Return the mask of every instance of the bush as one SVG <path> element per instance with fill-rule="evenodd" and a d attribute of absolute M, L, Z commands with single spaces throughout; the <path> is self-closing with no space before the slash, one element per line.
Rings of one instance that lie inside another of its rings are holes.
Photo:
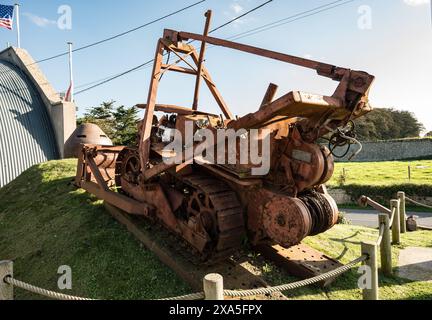
<path fill-rule="evenodd" d="M 363 196 L 367 196 L 380 203 L 384 205 L 388 206 L 390 200 L 397 198 L 397 193 L 401 191 L 405 192 L 407 196 L 431 197 L 432 193 L 432 185 L 401 184 L 384 186 L 371 186 L 363 185 L 351 184 L 349 185 L 343 185 L 339 187 L 344 190 L 356 201 Z"/>
<path fill-rule="evenodd" d="M 339 212 L 339 215 L 337 224 L 342 225 L 350 225 L 353 223 L 346 217 L 346 213 L 342 212 Z"/>

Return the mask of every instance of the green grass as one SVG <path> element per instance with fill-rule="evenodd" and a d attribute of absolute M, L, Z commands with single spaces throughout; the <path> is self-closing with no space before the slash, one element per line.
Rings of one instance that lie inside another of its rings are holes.
<path fill-rule="evenodd" d="M 304 243 L 343 263 L 348 263 L 359 257 L 361 252 L 360 245 L 362 241 L 373 241 L 377 239 L 379 231 L 372 229 L 358 226 L 338 225 L 331 230 L 324 234 L 306 239 Z M 297 300 L 362 300 L 362 294 L 357 285 L 360 276 L 356 268 L 339 278 L 328 288 L 323 289 L 313 286 L 302 288 L 297 290 L 283 293 L 290 299 Z M 432 300 L 432 282 L 412 281 L 400 278 L 396 275 L 392 277 L 384 277 L 381 273 L 379 276 L 379 287 L 380 299 L 385 300 Z M 402 246 L 393 246 L 393 265 L 397 266 L 398 257 L 401 249 L 410 246 L 432 248 L 432 232 L 428 231 L 409 233 L 402 236 Z M 273 285 L 279 285 L 299 281 L 273 265 L 266 263 L 259 257 L 255 257 L 255 264 L 257 264 L 266 281 Z"/>
<path fill-rule="evenodd" d="M 385 186 L 409 184 L 418 185 L 432 185 L 432 160 L 425 160 L 423 161 L 402 162 L 394 161 L 396 162 L 349 163 L 336 163 L 335 174 L 329 185 L 333 187 L 338 186 L 338 179 L 343 173 L 344 168 L 346 172 L 346 185 L 354 184 L 358 185 L 379 186 Z M 411 166 L 411 180 L 408 179 L 408 167 Z"/>
<path fill-rule="evenodd" d="M 173 296 L 192 292 L 190 288 L 168 268 L 161 263 L 152 253 L 145 249 L 121 226 L 106 213 L 100 201 L 80 190 L 76 190 L 70 183 L 75 173 L 75 161 L 68 160 L 52 162 L 33 167 L 8 186 L 0 190 L 0 260 L 14 260 L 15 278 L 49 289 L 57 291 L 58 267 L 62 265 L 70 265 L 73 271 L 73 289 L 70 294 L 99 299 L 149 299 Z M 360 255 L 360 241 L 376 238 L 378 231 L 360 227 L 339 225 L 325 234 L 307 239 L 306 243 L 332 257 L 340 259 L 344 263 L 349 262 Z M 316 287 L 310 287 L 286 293 L 291 299 L 361 299 L 361 293 L 357 286 L 358 275 L 353 271 L 343 276 L 329 289 L 323 290 Z M 382 299 L 432 299 L 432 283 L 412 282 L 395 277 L 387 278 L 381 277 L 380 290 Z M 274 266 L 263 261 L 257 256 L 256 263 L 265 278 L 273 285 L 286 283 L 296 280 Z M 424 232 L 406 234 L 402 237 L 404 245 L 432 247 L 432 232 Z M 16 299 L 38 299 L 42 298 L 18 289 L 15 291 Z M 396 248 L 393 253 L 396 262 L 400 248 Z"/>
<path fill-rule="evenodd" d="M 390 200 L 396 198 L 399 191 L 404 191 L 409 196 L 430 197 L 432 194 L 432 160 L 420 160 L 416 161 L 404 161 L 384 162 L 362 163 L 336 163 L 334 176 L 327 185 L 331 188 L 338 188 L 343 189 L 354 199 L 359 199 L 361 196 L 366 195 L 383 204 L 388 205 Z M 408 167 L 411 167 L 411 180 L 408 179 Z M 428 210 L 420 209 L 423 212 Z"/>
<path fill-rule="evenodd" d="M 91 196 L 69 184 L 75 174 L 75 160 L 55 161 L 31 168 L 11 184 L 0 190 L 0 260 L 14 260 L 15 276 L 19 279 L 52 290 L 58 290 L 57 285 L 58 278 L 57 271 L 60 266 L 67 265 L 73 269 L 73 287 L 72 294 L 99 299 L 149 299 L 173 296 L 190 292 L 190 288 L 169 269 L 164 266 L 153 254 L 146 250 L 130 235 L 106 213 L 101 203 Z M 16 289 L 16 299 L 41 298 Z"/>

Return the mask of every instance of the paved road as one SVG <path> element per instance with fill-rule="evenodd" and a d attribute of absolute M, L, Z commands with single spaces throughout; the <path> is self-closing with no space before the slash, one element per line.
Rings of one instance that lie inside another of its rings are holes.
<path fill-rule="evenodd" d="M 341 211 L 346 213 L 347 217 L 352 223 L 354 225 L 376 228 L 378 227 L 378 216 L 377 218 L 378 212 L 370 210 L 350 209 L 341 209 Z M 414 215 L 419 217 L 418 224 L 428 227 L 432 227 L 432 213 L 428 213 L 408 212 L 408 216 Z"/>

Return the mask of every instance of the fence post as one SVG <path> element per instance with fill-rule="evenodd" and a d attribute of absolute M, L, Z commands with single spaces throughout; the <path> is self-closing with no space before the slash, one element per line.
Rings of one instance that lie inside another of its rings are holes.
<path fill-rule="evenodd" d="M 398 198 L 400 202 L 400 217 L 401 233 L 404 234 L 407 232 L 407 227 L 406 204 L 406 196 L 405 192 L 398 192 Z"/>
<path fill-rule="evenodd" d="M 371 271 L 370 288 L 363 289 L 363 300 L 379 300 L 378 274 L 377 251 L 377 244 L 375 243 L 365 242 L 361 244 L 362 255 L 366 255 L 369 257 L 364 264 L 369 267 Z"/>
<path fill-rule="evenodd" d="M 401 243 L 400 239 L 400 201 L 398 200 L 391 200 L 391 206 L 390 208 L 393 213 L 393 209 L 397 209 L 395 215 L 393 219 L 392 230 L 392 244 L 394 245 L 398 245 Z"/>
<path fill-rule="evenodd" d="M 223 278 L 221 275 L 217 274 L 210 274 L 204 277 L 204 286 L 205 300 L 209 300 L 213 301 L 220 300 L 224 300 L 224 295 Z"/>
<path fill-rule="evenodd" d="M 393 272 L 392 263 L 392 249 L 390 229 L 390 217 L 386 214 L 380 214 L 379 217 L 380 226 L 384 224 L 384 232 L 381 245 L 381 264 L 382 272 L 387 276 L 392 276 Z"/>
<path fill-rule="evenodd" d="M 8 284 L 7 283 L 3 281 L 7 276 L 13 276 L 13 262 L 11 261 L 0 261 L 0 301 L 3 300 L 13 300 L 13 286 Z"/>

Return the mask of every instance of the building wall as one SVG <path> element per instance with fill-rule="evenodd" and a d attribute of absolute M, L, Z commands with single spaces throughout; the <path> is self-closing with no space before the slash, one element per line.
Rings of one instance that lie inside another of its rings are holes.
<path fill-rule="evenodd" d="M 10 47 L 0 53 L 0 60 L 8 62 L 18 67 L 21 72 L 24 73 L 33 85 L 38 93 L 49 116 L 52 124 L 59 155 L 60 159 L 64 157 L 64 145 L 67 140 L 72 134 L 76 128 L 76 107 L 74 103 L 63 101 L 60 96 L 51 85 L 34 60 L 24 49 Z"/>
<path fill-rule="evenodd" d="M 48 113 L 38 92 L 29 79 L 15 66 L 8 62 L 0 61 L 0 187 L 4 186 L 30 167 L 35 164 L 59 158 L 59 154 L 54 133 Z"/>
<path fill-rule="evenodd" d="M 25 50 L 12 47 L 0 52 L 0 188 L 13 180 L 31 166 L 47 161 L 64 157 L 64 144 L 76 128 L 76 107 L 74 103 L 64 102 L 48 81 L 30 55 Z"/>

